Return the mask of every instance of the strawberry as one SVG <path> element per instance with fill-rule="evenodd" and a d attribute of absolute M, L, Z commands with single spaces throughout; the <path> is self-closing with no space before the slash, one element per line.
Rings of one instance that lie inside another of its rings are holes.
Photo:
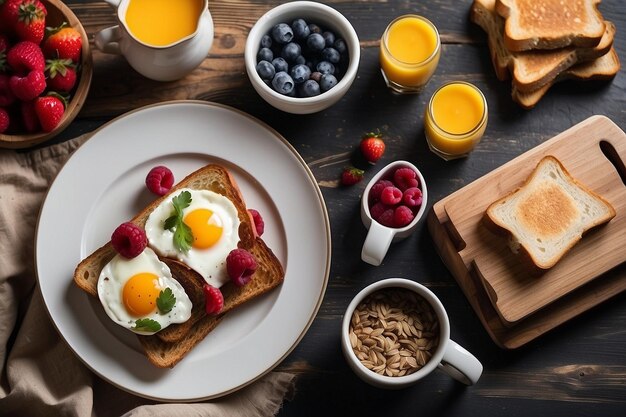
<path fill-rule="evenodd" d="M 14 31 L 14 27 L 18 20 L 20 3 L 21 4 L 23 0 L 0 0 L 0 27 L 5 34 L 11 35 Z"/>
<path fill-rule="evenodd" d="M 24 128 L 27 133 L 32 133 L 40 131 L 40 126 L 39 122 L 34 106 L 34 101 L 23 101 L 20 106 L 23 124 Z"/>
<path fill-rule="evenodd" d="M 9 82 L 10 89 L 17 98 L 23 101 L 27 101 L 32 100 L 40 95 L 45 90 L 46 84 L 44 72 L 39 71 L 31 71 L 25 76 L 14 75 L 10 77 Z"/>
<path fill-rule="evenodd" d="M 38 0 L 23 0 L 19 6 L 18 15 L 18 19 L 14 26 L 14 30 L 19 39 L 33 42 L 38 44 L 43 40 L 45 29 L 45 18 L 47 14 L 47 11 L 44 5 Z"/>
<path fill-rule="evenodd" d="M 82 39 L 79 32 L 71 27 L 65 27 L 65 22 L 64 24 L 52 30 L 51 33 L 45 41 L 42 48 L 45 56 L 50 59 L 70 59 L 75 63 L 79 63 L 82 47 Z"/>
<path fill-rule="evenodd" d="M 381 158 L 384 153 L 385 149 L 385 144 L 381 137 L 383 135 L 379 132 L 375 133 L 371 132 L 366 134 L 365 134 L 360 144 L 360 148 L 363 155 L 366 160 L 372 164 L 376 162 Z"/>
<path fill-rule="evenodd" d="M 16 44 L 8 51 L 7 58 L 9 65 L 17 75 L 23 75 L 33 71 L 38 71 L 43 73 L 45 69 L 45 60 L 42 52 L 38 45 L 29 41 L 23 41 Z"/>
<path fill-rule="evenodd" d="M 363 178 L 364 171 L 360 169 L 352 167 L 346 167 L 342 173 L 341 180 L 342 185 L 353 185 L 361 181 Z"/>
<path fill-rule="evenodd" d="M 51 90 L 63 92 L 70 92 L 76 83 L 77 76 L 72 61 L 68 59 L 55 59 L 53 60 L 47 60 L 46 71 L 48 88 Z"/>
<path fill-rule="evenodd" d="M 0 107 L 6 107 L 12 104 L 15 100 L 15 96 L 11 90 L 10 85 L 10 81 L 9 83 L 10 78 L 8 75 L 0 74 Z"/>
<path fill-rule="evenodd" d="M 7 63 L 6 56 L 10 46 L 7 36 L 4 35 L 0 33 L 0 73 L 6 72 L 8 68 Z"/>
<path fill-rule="evenodd" d="M 5 132 L 8 128 L 10 123 L 10 120 L 8 112 L 4 109 L 0 107 L 0 134 Z"/>
<path fill-rule="evenodd" d="M 35 110 L 40 124 L 44 132 L 49 132 L 55 129 L 59 124 L 63 116 L 65 110 L 63 101 L 54 95 L 49 95 L 36 98 L 34 104 Z"/>

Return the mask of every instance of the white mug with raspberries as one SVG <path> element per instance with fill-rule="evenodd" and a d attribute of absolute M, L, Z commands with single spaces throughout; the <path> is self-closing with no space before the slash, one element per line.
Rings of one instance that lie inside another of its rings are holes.
<path fill-rule="evenodd" d="M 361 201 L 361 218 L 365 227 L 369 229 L 362 250 L 361 257 L 363 261 L 376 266 L 381 264 L 392 242 L 398 241 L 407 237 L 414 231 L 425 210 L 427 203 L 427 188 L 424 178 L 418 169 L 408 161 L 396 161 L 389 164 L 378 172 L 370 181 L 364 191 Z"/>

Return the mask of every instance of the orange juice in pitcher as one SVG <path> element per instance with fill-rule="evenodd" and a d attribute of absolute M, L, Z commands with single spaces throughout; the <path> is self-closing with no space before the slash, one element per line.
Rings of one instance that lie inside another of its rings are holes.
<path fill-rule="evenodd" d="M 146 44 L 156 46 L 165 46 L 176 42 L 193 34 L 197 29 L 198 22 L 204 6 L 203 0 L 130 0 L 125 17 L 126 23 L 132 35 L 140 41 Z"/>

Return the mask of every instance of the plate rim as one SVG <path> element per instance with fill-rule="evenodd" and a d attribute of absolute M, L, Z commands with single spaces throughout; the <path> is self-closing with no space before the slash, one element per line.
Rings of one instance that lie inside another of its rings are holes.
<path fill-rule="evenodd" d="M 101 379 L 126 392 L 144 398 L 161 402 L 177 402 L 190 403 L 218 398 L 235 392 L 255 382 L 275 369 L 297 347 L 308 331 L 316 317 L 323 302 L 328 285 L 330 274 L 332 251 L 332 238 L 328 210 L 321 190 L 310 168 L 299 153 L 284 136 L 263 121 L 243 111 L 228 105 L 208 101 L 188 99 L 172 100 L 146 105 L 119 115 L 92 131 L 88 133 L 88 138 L 72 152 L 51 181 L 43 197 L 37 218 L 35 230 L 33 258 L 36 280 L 36 289 L 40 295 L 47 315 L 63 342 L 80 362 Z M 106 377 L 97 371 L 80 355 L 74 350 L 61 331 L 53 317 L 41 287 L 38 261 L 39 233 L 41 218 L 50 192 L 59 175 L 65 168 L 68 162 L 96 135 L 109 126 L 136 113 L 158 107 L 165 107 L 176 106 L 182 104 L 192 104 L 229 111 L 247 119 L 265 129 L 285 146 L 298 162 L 309 180 L 320 204 L 321 213 L 324 221 L 324 234 L 326 238 L 326 256 L 321 291 L 310 316 L 290 347 L 265 370 L 253 378 L 227 390 L 205 396 L 182 398 L 163 398 L 136 391 Z"/>

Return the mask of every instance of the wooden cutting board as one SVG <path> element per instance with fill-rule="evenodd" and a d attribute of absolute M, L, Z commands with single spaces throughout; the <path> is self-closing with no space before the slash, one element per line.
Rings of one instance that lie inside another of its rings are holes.
<path fill-rule="evenodd" d="M 429 215 L 429 228 L 442 257 L 465 292 L 470 301 L 497 343 L 505 347 L 516 347 L 624 289 L 626 285 L 626 271 L 622 266 L 626 257 L 626 148 L 626 134 L 607 117 L 594 116 L 549 140 L 472 183 L 435 204 Z M 551 154 L 560 160 L 573 177 L 607 199 L 616 209 L 617 215 L 610 223 L 589 233 L 553 268 L 541 276 L 532 276 L 517 256 L 509 250 L 503 237 L 492 233 L 483 226 L 481 219 L 488 205 L 523 184 L 541 158 Z"/>

